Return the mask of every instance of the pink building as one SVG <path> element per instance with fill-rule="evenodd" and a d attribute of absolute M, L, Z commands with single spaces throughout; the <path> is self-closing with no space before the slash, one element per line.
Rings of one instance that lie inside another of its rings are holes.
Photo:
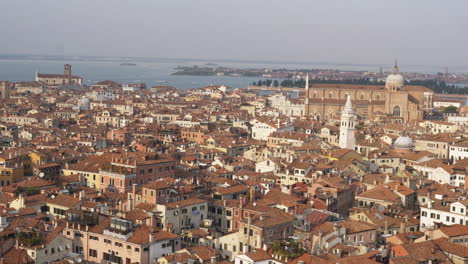
<path fill-rule="evenodd" d="M 155 180 L 167 177 L 174 177 L 176 170 L 176 161 L 165 159 L 158 159 L 157 156 L 145 153 L 132 153 L 130 154 L 125 154 L 112 158 L 112 161 L 108 164 L 100 169 L 101 179 L 99 185 L 101 189 L 114 189 L 122 192 L 131 190 L 133 184 L 140 185 L 155 181 Z"/>

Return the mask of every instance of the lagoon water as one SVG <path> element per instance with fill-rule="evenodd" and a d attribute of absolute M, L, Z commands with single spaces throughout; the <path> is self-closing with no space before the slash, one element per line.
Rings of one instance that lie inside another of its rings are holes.
<path fill-rule="evenodd" d="M 112 80 L 124 84 L 138 82 L 145 82 L 148 86 L 161 85 L 168 85 L 183 89 L 201 87 L 211 84 L 224 84 L 229 85 L 234 88 L 241 87 L 245 87 L 260 78 L 235 77 L 225 76 L 176 76 L 171 74 L 178 65 L 186 65 L 183 63 L 162 63 L 138 62 L 136 66 L 120 66 L 121 62 L 101 61 L 66 61 L 44 60 L 0 60 L 0 80 L 6 80 L 15 82 L 20 81 L 29 81 L 34 79 L 36 71 L 43 73 L 62 73 L 64 64 L 68 63 L 72 64 L 72 74 L 80 76 L 84 79 L 84 83 L 88 85 L 103 80 Z"/>
<path fill-rule="evenodd" d="M 224 84 L 235 88 L 244 87 L 262 78 L 256 77 L 212 76 L 179 76 L 171 75 L 177 66 L 183 66 L 204 65 L 208 61 L 184 60 L 164 60 L 158 61 L 136 62 L 136 66 L 120 66 L 121 61 L 63 60 L 19 59 L 0 59 L 0 81 L 6 80 L 15 82 L 20 81 L 29 81 L 34 79 L 36 71 L 43 73 L 63 73 L 63 65 L 67 63 L 72 64 L 72 73 L 83 77 L 84 83 L 88 85 L 103 80 L 112 80 L 123 84 L 137 82 L 145 82 L 148 86 L 161 85 L 168 85 L 183 89 L 202 87 L 212 84 Z M 311 69 L 315 68 L 328 69 L 378 71 L 379 65 L 324 64 L 302 64 L 294 63 L 290 64 L 284 63 L 220 62 L 212 61 L 220 66 L 242 68 L 263 68 L 276 69 L 280 68 L 297 69 Z M 410 66 L 404 68 L 408 71 L 436 72 L 437 68 Z M 383 70 L 390 69 L 391 65 L 387 65 Z"/>

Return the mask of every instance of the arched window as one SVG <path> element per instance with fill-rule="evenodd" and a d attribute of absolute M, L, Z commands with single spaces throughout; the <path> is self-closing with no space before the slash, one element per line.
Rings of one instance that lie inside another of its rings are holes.
<path fill-rule="evenodd" d="M 394 106 L 393 111 L 393 116 L 398 116 L 399 118 L 400 114 L 400 107 L 398 106 Z"/>
<path fill-rule="evenodd" d="M 317 92 L 314 92 L 313 94 L 313 98 L 317 98 Z"/>
<path fill-rule="evenodd" d="M 360 96 L 360 100 L 364 100 L 364 94 L 361 94 Z"/>
<path fill-rule="evenodd" d="M 329 94 L 329 99 L 333 99 L 333 93 L 331 91 Z"/>
<path fill-rule="evenodd" d="M 376 100 L 380 100 L 380 94 L 377 94 L 376 99 Z"/>

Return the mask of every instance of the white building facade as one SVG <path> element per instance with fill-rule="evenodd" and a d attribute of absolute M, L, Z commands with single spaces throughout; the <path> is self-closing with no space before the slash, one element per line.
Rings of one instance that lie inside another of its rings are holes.
<path fill-rule="evenodd" d="M 441 223 L 445 225 L 450 225 L 457 224 L 468 225 L 468 217 L 466 212 L 467 208 L 463 201 L 458 201 L 450 203 L 446 201 L 441 200 L 439 201 L 429 201 L 426 207 L 421 207 L 420 224 L 422 228 L 429 228 L 433 227 L 435 223 Z M 442 199 L 442 197 L 439 198 Z"/>
<path fill-rule="evenodd" d="M 449 158 L 455 162 L 462 159 L 468 158 L 468 141 L 464 141 L 462 142 L 456 143 L 450 146 L 449 151 Z"/>

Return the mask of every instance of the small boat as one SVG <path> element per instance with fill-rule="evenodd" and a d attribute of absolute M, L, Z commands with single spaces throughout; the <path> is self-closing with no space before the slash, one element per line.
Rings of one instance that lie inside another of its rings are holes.
<path fill-rule="evenodd" d="M 120 66 L 136 66 L 136 64 L 134 63 L 121 63 Z"/>

